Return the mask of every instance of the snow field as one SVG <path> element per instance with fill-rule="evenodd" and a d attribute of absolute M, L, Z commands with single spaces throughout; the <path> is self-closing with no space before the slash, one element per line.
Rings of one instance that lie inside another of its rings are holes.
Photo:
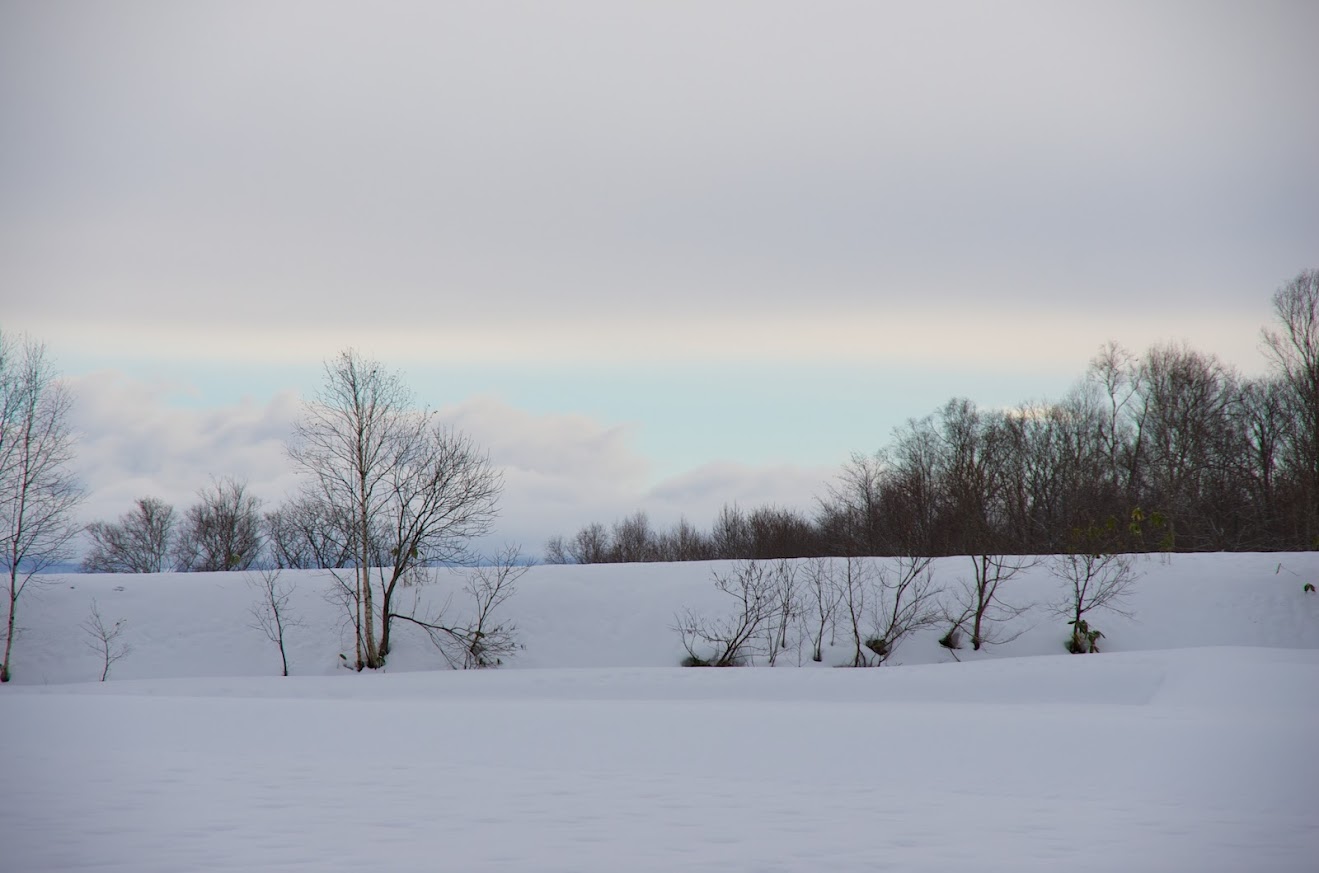
<path fill-rule="evenodd" d="M 14 685 L 0 690 L 6 773 L 0 792 L 0 871 L 602 871 L 1110 871 L 1314 871 L 1318 857 L 1319 597 L 1302 595 L 1300 577 L 1317 569 L 1310 555 L 1221 556 L 1151 561 L 1131 603 L 1135 620 L 1099 616 L 1113 652 L 1083 658 L 1062 654 L 1063 621 L 1033 614 L 1017 641 L 959 665 L 927 635 L 899 648 L 896 665 L 877 669 L 680 669 L 681 646 L 667 626 L 677 607 L 716 608 L 707 565 L 535 568 L 508 605 L 528 648 L 507 670 L 439 672 L 423 638 L 404 637 L 387 674 L 356 674 L 334 666 L 341 643 L 313 576 L 299 577 L 298 605 L 308 623 L 295 638 L 291 678 L 277 677 L 278 654 L 243 618 L 252 593 L 230 576 L 64 577 L 26 604 Z M 94 656 L 69 637 L 95 594 L 107 619 L 128 618 L 134 650 L 100 685 Z M 1053 589 L 1047 577 L 1034 572 L 1015 592 L 1032 600 Z"/>

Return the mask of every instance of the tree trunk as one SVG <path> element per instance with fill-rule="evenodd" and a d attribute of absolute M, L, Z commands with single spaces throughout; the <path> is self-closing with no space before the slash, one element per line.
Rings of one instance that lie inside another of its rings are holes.
<path fill-rule="evenodd" d="M 17 581 L 16 583 L 17 569 L 16 565 L 11 568 L 9 591 L 9 603 L 6 640 L 3 660 L 0 664 L 0 683 L 7 683 L 10 679 L 10 660 L 15 628 L 16 599 Z"/>

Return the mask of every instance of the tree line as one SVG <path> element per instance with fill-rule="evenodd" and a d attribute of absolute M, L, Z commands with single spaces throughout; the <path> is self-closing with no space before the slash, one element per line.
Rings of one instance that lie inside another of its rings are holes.
<path fill-rule="evenodd" d="M 1307 270 L 1277 291 L 1273 298 L 1275 325 L 1262 331 L 1262 345 L 1271 367 L 1263 377 L 1246 378 L 1212 354 L 1175 343 L 1158 345 L 1138 356 L 1111 342 L 1094 357 L 1083 377 L 1061 400 L 1029 402 L 1011 409 L 983 409 L 967 399 L 952 399 L 931 414 L 897 427 L 888 446 L 869 454 L 854 454 L 809 512 L 769 506 L 746 510 L 727 504 L 705 531 L 683 519 L 667 530 L 655 530 L 641 511 L 608 526 L 597 522 L 547 542 L 546 561 L 578 563 L 857 556 L 1066 553 L 1101 531 L 1107 548 L 1128 551 L 1214 551 L 1303 550 L 1319 547 L 1319 270 Z"/>
<path fill-rule="evenodd" d="M 682 519 L 668 531 L 654 531 L 644 513 L 549 540 L 548 562 L 676 561 L 718 558 L 1070 554 L 1148 551 L 1309 549 L 1319 547 L 1319 270 L 1305 270 L 1274 294 L 1275 324 L 1261 333 L 1271 372 L 1260 378 L 1245 378 L 1214 356 L 1177 344 L 1155 346 L 1139 358 L 1113 343 L 1101 350 L 1077 385 L 1060 401 L 1027 403 L 1011 410 L 986 410 L 960 398 L 898 429 L 887 448 L 853 456 L 810 513 L 788 508 L 725 506 L 707 532 Z M 306 403 L 287 450 L 303 486 L 268 513 L 240 480 L 216 479 L 182 515 L 161 500 L 143 496 L 122 518 L 85 527 L 92 544 L 83 567 L 100 571 L 239 570 L 257 566 L 334 569 L 359 668 L 382 666 L 398 621 L 420 626 L 454 660 L 498 661 L 490 631 L 446 622 L 443 612 L 401 607 L 397 595 L 430 565 L 469 559 L 471 542 L 492 530 L 503 481 L 480 448 L 417 405 L 398 375 L 350 350 L 326 362 L 323 389 Z M 40 343 L 0 332 L 0 560 L 8 608 L 0 681 L 8 681 L 18 601 L 40 573 L 70 558 L 84 529 L 73 520 L 84 490 L 69 470 L 74 448 L 68 418 L 73 400 Z M 472 595 L 479 602 L 499 602 L 480 591 Z"/>

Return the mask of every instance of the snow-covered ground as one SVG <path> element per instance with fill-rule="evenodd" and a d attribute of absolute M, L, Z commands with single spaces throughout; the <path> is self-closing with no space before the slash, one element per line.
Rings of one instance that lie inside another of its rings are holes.
<path fill-rule="evenodd" d="M 292 678 L 279 678 L 276 649 L 246 623 L 253 594 L 240 575 L 62 576 L 22 604 L 12 684 L 0 690 L 4 777 L 0 784 L 0 870 L 7 871 L 422 871 L 819 871 L 928 870 L 1315 871 L 1319 866 L 1319 598 L 1301 585 L 1319 578 L 1319 557 L 1307 554 L 1180 556 L 1146 561 L 1129 605 L 1134 618 L 1097 614 L 1105 655 L 1062 655 L 1065 623 L 1037 608 L 1020 618 L 1015 641 L 955 664 L 931 631 L 903 643 L 889 666 L 877 669 L 684 670 L 672 616 L 679 607 L 721 608 L 708 564 L 534 568 L 506 607 L 526 647 L 504 670 L 462 673 L 440 670 L 426 638 L 403 632 L 386 674 L 356 674 L 337 666 L 347 646 L 323 576 L 298 573 L 293 605 L 305 623 L 290 632 Z M 108 622 L 123 618 L 133 651 L 99 684 L 100 665 L 79 629 L 94 596 Z M 1017 603 L 1048 601 L 1057 584 L 1040 569 L 1010 584 Z M 936 570 L 947 583 L 970 570 L 965 559 L 947 559 Z"/>

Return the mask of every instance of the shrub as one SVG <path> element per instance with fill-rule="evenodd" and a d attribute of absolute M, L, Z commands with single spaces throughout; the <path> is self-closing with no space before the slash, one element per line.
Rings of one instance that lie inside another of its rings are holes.
<path fill-rule="evenodd" d="M 1097 640 L 1105 636 L 1097 629 L 1091 628 L 1084 619 L 1069 622 L 1073 627 L 1073 633 L 1066 646 L 1068 651 L 1073 654 L 1098 653 Z"/>

